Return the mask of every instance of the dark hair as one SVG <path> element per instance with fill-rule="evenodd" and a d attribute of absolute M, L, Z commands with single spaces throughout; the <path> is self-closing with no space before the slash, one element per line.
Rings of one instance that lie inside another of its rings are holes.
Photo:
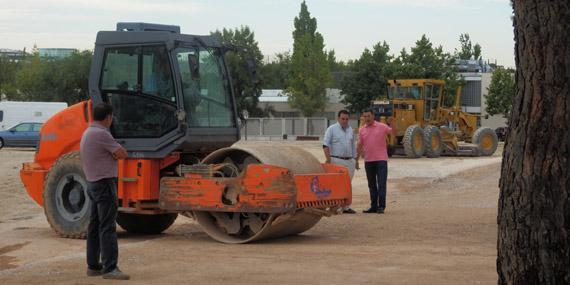
<path fill-rule="evenodd" d="M 94 109 L 93 110 L 93 119 L 96 121 L 102 121 L 106 119 L 108 115 L 112 115 L 113 111 L 111 105 L 107 103 L 99 103 L 101 104 L 96 105 Z"/>
<path fill-rule="evenodd" d="M 340 110 L 338 113 L 337 117 L 339 117 L 343 114 L 345 114 L 349 116 L 350 116 L 350 114 L 347 110 L 343 109 L 344 110 Z"/>
<path fill-rule="evenodd" d="M 364 114 L 364 113 L 368 112 L 372 114 L 373 116 L 374 114 L 374 110 L 371 108 L 367 108 L 365 109 L 364 109 L 362 113 Z"/>

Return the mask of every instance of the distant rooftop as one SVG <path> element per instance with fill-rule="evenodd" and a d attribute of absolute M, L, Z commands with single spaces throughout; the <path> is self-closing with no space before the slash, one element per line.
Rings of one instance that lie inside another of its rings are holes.
<path fill-rule="evenodd" d="M 74 52 L 78 50 L 71 48 L 38 48 L 38 52 L 41 57 L 46 57 L 55 59 L 59 59 L 64 58 L 70 56 Z"/>
<path fill-rule="evenodd" d="M 456 68 L 457 66 L 458 72 L 466 72 L 483 73 L 492 72 L 493 68 L 489 63 L 482 60 L 456 60 L 455 64 Z"/>

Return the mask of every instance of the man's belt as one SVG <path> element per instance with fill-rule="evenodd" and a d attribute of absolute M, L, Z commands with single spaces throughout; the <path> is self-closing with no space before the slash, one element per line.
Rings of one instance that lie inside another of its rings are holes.
<path fill-rule="evenodd" d="M 346 157 L 332 156 L 331 154 L 331 157 L 340 159 L 345 160 L 349 160 L 354 158 L 352 157 Z"/>

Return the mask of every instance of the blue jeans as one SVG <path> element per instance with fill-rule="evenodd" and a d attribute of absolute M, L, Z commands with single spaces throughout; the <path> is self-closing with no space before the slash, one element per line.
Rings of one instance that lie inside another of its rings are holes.
<path fill-rule="evenodd" d="M 372 209 L 385 209 L 386 205 L 386 187 L 388 171 L 387 165 L 387 161 L 371 161 L 369 162 L 365 162 L 365 169 L 367 177 Z"/>
<path fill-rule="evenodd" d="M 117 267 L 118 255 L 118 249 L 116 229 L 116 221 L 118 206 L 116 183 L 115 178 L 107 178 L 92 182 L 87 182 L 87 192 L 91 202 L 90 221 L 87 233 L 87 263 L 89 269 L 98 270 L 102 269 L 104 273 L 112 271 Z"/>

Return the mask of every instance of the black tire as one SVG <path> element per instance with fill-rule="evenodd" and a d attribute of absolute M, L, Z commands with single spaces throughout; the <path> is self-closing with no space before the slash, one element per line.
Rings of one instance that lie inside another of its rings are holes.
<path fill-rule="evenodd" d="M 483 156 L 489 156 L 493 155 L 497 148 L 498 144 L 498 139 L 495 131 L 488 127 L 482 127 L 477 129 L 473 135 L 472 139 L 472 143 L 477 145 L 479 150 L 479 154 Z"/>
<path fill-rule="evenodd" d="M 442 152 L 443 148 L 443 139 L 440 131 L 438 127 L 430 125 L 425 128 L 424 135 L 424 145 L 425 153 L 426 157 L 435 158 L 440 156 Z"/>
<path fill-rule="evenodd" d="M 423 140 L 424 134 L 423 130 L 420 126 L 416 125 L 412 125 L 407 128 L 403 138 L 402 143 L 404 147 L 404 151 L 407 157 L 412 158 L 417 158 L 421 157 L 424 153 L 424 145 Z"/>
<path fill-rule="evenodd" d="M 129 213 L 119 212 L 117 218 L 117 222 L 122 228 L 128 232 L 132 233 L 153 234 L 158 234 L 169 228 L 173 224 L 179 214 L 175 213 L 157 214 L 151 215 L 135 214 Z"/>
<path fill-rule="evenodd" d="M 2 138 L 0 138 L 0 148 L 1 150 L 4 146 L 4 142 Z"/>
<path fill-rule="evenodd" d="M 89 221 L 91 202 L 87 194 L 87 183 L 82 168 L 78 152 L 71 152 L 60 157 L 51 168 L 45 177 L 43 197 L 44 203 L 44 211 L 48 222 L 54 231 L 62 237 L 73 238 L 85 238 Z"/>

